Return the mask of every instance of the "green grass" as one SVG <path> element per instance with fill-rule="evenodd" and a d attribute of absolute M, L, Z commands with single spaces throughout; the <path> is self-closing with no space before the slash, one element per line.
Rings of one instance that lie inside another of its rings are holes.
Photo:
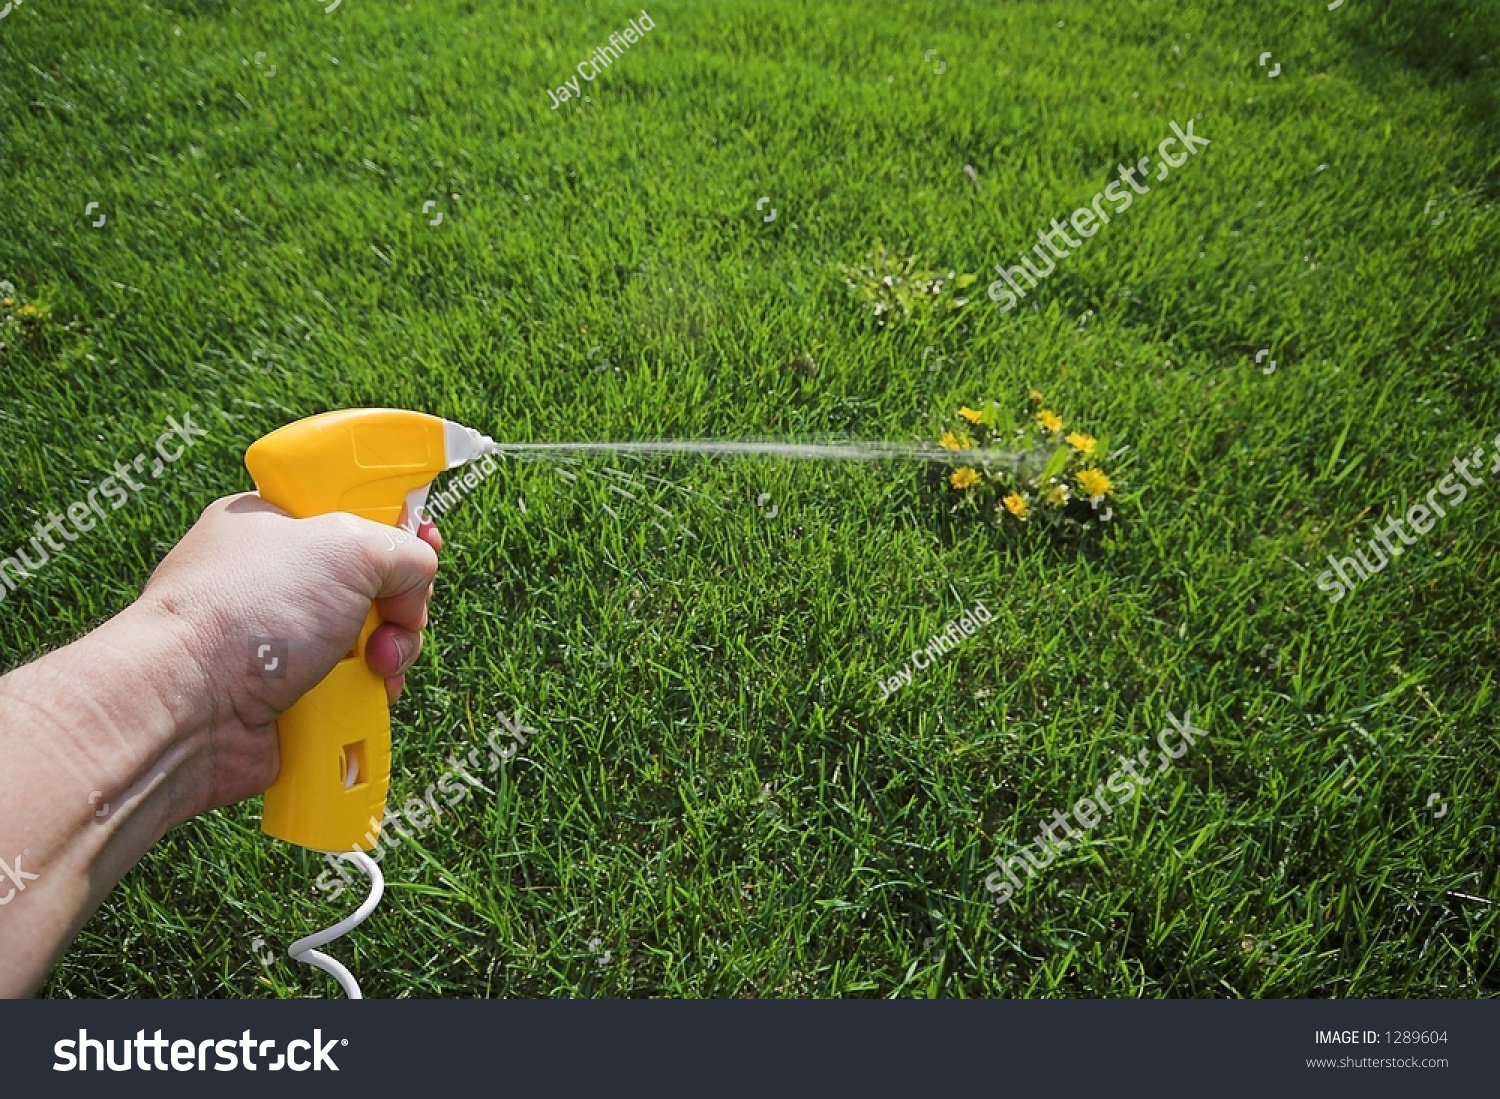
<path fill-rule="evenodd" d="M 1069 422 L 1110 436 L 1120 496 L 1104 536 L 1077 542 L 949 515 L 916 468 L 674 459 L 613 464 L 647 488 L 637 503 L 608 490 L 604 464 L 507 466 L 450 517 L 429 645 L 396 712 L 394 799 L 426 788 L 505 711 L 539 730 L 498 783 L 386 858 L 387 900 L 367 924 L 332 948 L 373 996 L 1486 996 L 1500 990 L 1495 493 L 1489 483 L 1404 556 L 1333 607 L 1312 582 L 1325 556 L 1365 541 L 1372 521 L 1422 499 L 1450 462 L 1500 431 L 1497 3 L 1241 3 L 653 3 L 654 31 L 559 111 L 545 94 L 639 7 L 526 3 L 163 4 L 50 0 L 0 20 L 0 276 L 52 312 L 0 351 L 0 548 L 153 440 L 166 416 L 195 405 L 213 434 L 109 523 L 0 604 L 0 660 L 16 666 L 118 611 L 211 498 L 250 487 L 240 459 L 249 442 L 294 417 L 359 404 L 431 410 L 511 440 L 782 436 L 923 440 L 960 403 L 1040 389 Z M 251 940 L 282 946 L 350 910 L 316 897 L 312 856 L 259 835 L 257 800 L 178 828 L 117 888 L 43 989 L 50 996 L 337 996 L 324 976 L 281 959 L 264 969 Z M 994 862 L 1153 738 L 1170 709 L 1212 732 L 1151 790 L 999 908 L 983 886 Z M 1189 118 L 1212 145 L 1102 229 L 1010 314 L 983 296 L 989 274 Z M 879 240 L 934 267 L 981 273 L 970 306 L 877 330 L 837 274 Z M 885 704 L 878 686 L 922 639 L 978 598 L 997 620 Z"/>

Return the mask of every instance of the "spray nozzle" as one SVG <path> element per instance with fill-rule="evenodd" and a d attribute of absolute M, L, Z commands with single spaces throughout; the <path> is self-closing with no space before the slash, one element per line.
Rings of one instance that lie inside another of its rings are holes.
<path fill-rule="evenodd" d="M 493 439 L 472 428 L 450 421 L 444 421 L 444 435 L 447 466 L 451 469 L 469 462 L 497 452 L 498 448 Z"/>

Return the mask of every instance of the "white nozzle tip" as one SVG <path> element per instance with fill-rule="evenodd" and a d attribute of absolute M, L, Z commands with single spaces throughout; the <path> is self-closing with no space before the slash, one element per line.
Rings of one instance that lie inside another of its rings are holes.
<path fill-rule="evenodd" d="M 447 464 L 450 469 L 493 453 L 497 452 L 497 446 L 492 439 L 472 428 L 450 421 L 445 421 L 445 447 Z"/>

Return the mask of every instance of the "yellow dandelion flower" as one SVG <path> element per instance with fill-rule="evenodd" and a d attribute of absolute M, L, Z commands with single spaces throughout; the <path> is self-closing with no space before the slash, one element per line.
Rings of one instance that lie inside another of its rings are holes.
<path fill-rule="evenodd" d="M 1041 403 L 1043 399 L 1043 394 L 1038 390 L 1032 388 L 1029 392 L 1029 400 L 1035 403 Z"/>
<path fill-rule="evenodd" d="M 7 307 L 14 306 L 14 297 L 7 297 L 0 300 L 0 305 Z"/>
<path fill-rule="evenodd" d="M 1045 503 L 1050 507 L 1056 509 L 1064 507 L 1070 499 L 1070 495 L 1067 486 L 1060 484 L 1049 490 L 1045 498 Z"/>
<path fill-rule="evenodd" d="M 950 475 L 950 483 L 955 490 L 963 491 L 978 483 L 981 478 L 977 471 L 972 468 L 965 467 L 954 470 Z"/>
<path fill-rule="evenodd" d="M 1079 487 L 1090 499 L 1106 496 L 1112 491 L 1112 482 L 1106 474 L 1099 470 L 1093 469 L 1085 469 L 1079 471 L 1076 476 Z"/>
<path fill-rule="evenodd" d="M 17 312 L 17 316 L 28 318 L 39 316 L 38 311 L 34 305 L 29 304 L 23 305 Z"/>
<path fill-rule="evenodd" d="M 1012 493 L 1003 498 L 1003 504 L 1007 511 L 1023 521 L 1027 521 L 1029 505 L 1025 497 L 1018 493 Z"/>
<path fill-rule="evenodd" d="M 948 431 L 943 433 L 939 441 L 943 448 L 952 450 L 967 449 L 973 445 L 971 441 L 965 434 Z"/>
<path fill-rule="evenodd" d="M 1063 428 L 1063 420 L 1054 411 L 1043 409 L 1037 413 L 1036 417 L 1038 424 L 1051 433 L 1058 433 Z"/>
<path fill-rule="evenodd" d="M 974 409 L 964 406 L 957 411 L 959 415 L 972 424 L 977 424 L 981 422 L 982 418 L 982 414 Z"/>
<path fill-rule="evenodd" d="M 1074 432 L 1066 436 L 1066 442 L 1076 450 L 1084 454 L 1092 454 L 1097 444 L 1097 440 L 1093 437 L 1082 433 Z"/>

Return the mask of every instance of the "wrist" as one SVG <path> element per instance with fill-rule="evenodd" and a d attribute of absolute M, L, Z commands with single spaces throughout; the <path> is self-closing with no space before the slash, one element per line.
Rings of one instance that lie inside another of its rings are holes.
<path fill-rule="evenodd" d="M 169 830 L 215 804 L 212 784 L 214 750 L 212 733 L 224 720 L 215 701 L 225 696 L 216 687 L 208 645 L 186 618 L 144 597 L 87 638 L 100 641 L 123 663 L 116 682 L 134 683 L 131 717 L 138 736 L 122 773 L 127 788 L 122 800 L 135 796 L 143 851 Z"/>
<path fill-rule="evenodd" d="M 209 670 L 213 665 L 206 646 L 188 619 L 144 596 L 85 639 L 99 642 L 113 651 L 121 662 L 122 682 L 132 683 L 146 744 L 160 754 L 209 731 L 218 721 L 214 700 L 220 697 Z"/>

